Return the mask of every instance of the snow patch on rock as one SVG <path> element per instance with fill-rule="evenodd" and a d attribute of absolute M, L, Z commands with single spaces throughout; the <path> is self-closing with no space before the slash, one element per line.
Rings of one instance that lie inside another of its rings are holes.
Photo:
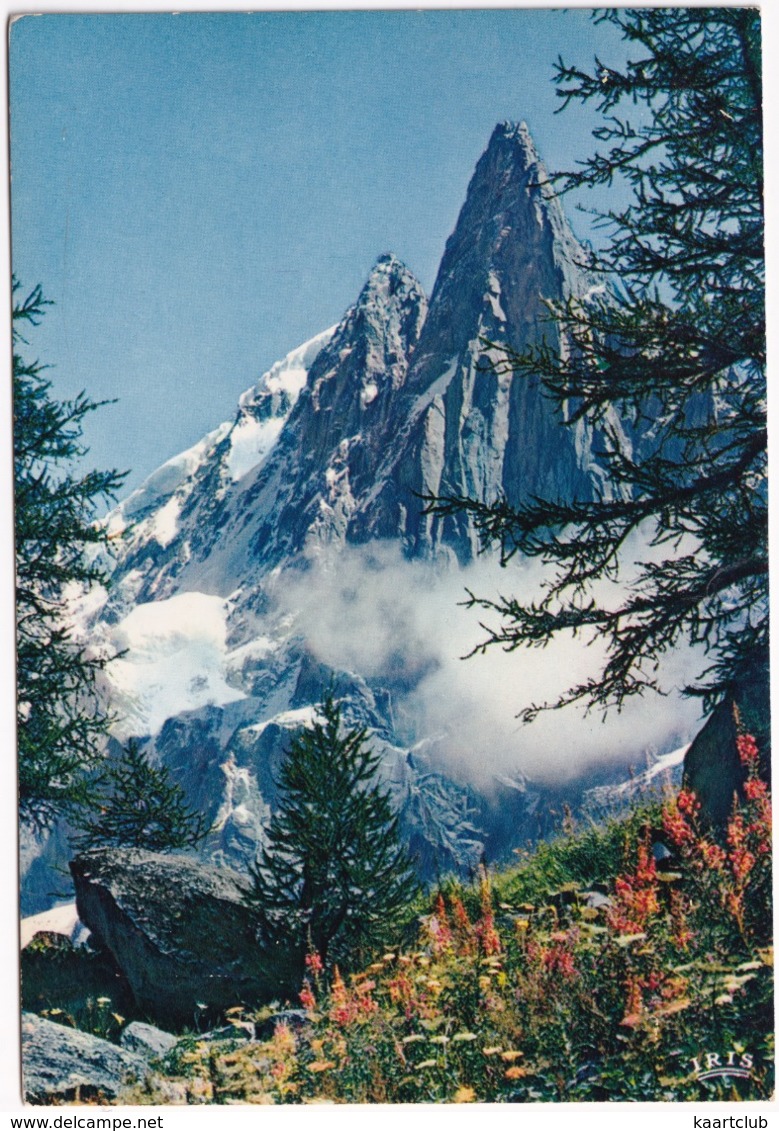
<path fill-rule="evenodd" d="M 259 382 L 245 391 L 239 399 L 239 408 L 247 408 L 257 397 L 258 393 L 265 391 L 271 393 L 286 393 L 294 402 L 305 385 L 308 371 L 322 348 L 329 343 L 338 327 L 334 325 L 316 335 L 291 351 L 282 359 L 278 361 L 261 377 Z"/>
<path fill-rule="evenodd" d="M 362 407 L 364 408 L 371 404 L 376 398 L 379 392 L 378 387 L 374 382 L 370 382 L 362 388 L 360 398 Z"/>
<path fill-rule="evenodd" d="M 49 910 L 21 919 L 20 930 L 20 946 L 23 950 L 39 932 L 46 932 L 64 936 L 78 946 L 84 943 L 90 932 L 84 926 L 79 919 L 75 901 L 55 906 Z"/>
<path fill-rule="evenodd" d="M 278 714 L 271 718 L 243 729 L 247 732 L 259 736 L 269 725 L 274 724 L 280 727 L 291 729 L 296 729 L 306 727 L 311 727 L 318 721 L 322 721 L 315 705 L 308 705 L 301 708 L 289 710 Z"/>
<path fill-rule="evenodd" d="M 285 423 L 285 417 L 278 417 L 263 421 L 258 421 L 247 417 L 240 420 L 236 425 L 231 436 L 231 448 L 226 462 L 232 481 L 237 482 L 262 462 L 275 443 Z"/>
<path fill-rule="evenodd" d="M 262 463 L 274 446 L 290 412 L 296 403 L 307 382 L 309 370 L 319 353 L 331 340 L 337 327 L 332 326 L 296 348 L 272 366 L 257 383 L 245 391 L 239 399 L 239 414 L 230 436 L 230 448 L 225 462 L 232 482 L 237 482 Z"/>
<path fill-rule="evenodd" d="M 171 495 L 188 480 L 210 451 L 223 440 L 232 426 L 230 422 L 223 422 L 192 447 L 172 457 L 148 477 L 141 486 L 137 489 L 110 514 L 107 521 L 109 535 L 116 535 L 126 527 L 129 521 L 135 519 L 153 506 L 157 506 Z"/>
<path fill-rule="evenodd" d="M 112 662 L 107 670 L 120 720 L 114 732 L 120 739 L 135 734 L 156 734 L 168 718 L 206 706 L 220 706 L 246 698 L 245 693 L 227 684 L 227 662 L 226 631 L 227 603 L 220 597 L 195 592 L 180 594 L 165 600 L 137 605 L 111 632 L 111 645 L 125 654 Z"/>

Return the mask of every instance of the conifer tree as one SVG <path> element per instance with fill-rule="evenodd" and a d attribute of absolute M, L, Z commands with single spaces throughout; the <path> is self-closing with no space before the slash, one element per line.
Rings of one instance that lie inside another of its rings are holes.
<path fill-rule="evenodd" d="M 98 504 L 113 497 L 124 477 L 114 471 L 78 473 L 73 466 L 87 452 L 81 441 L 84 417 L 101 406 L 82 393 L 70 401 L 56 401 L 42 364 L 25 360 L 21 352 L 26 343 L 21 329 L 38 325 L 48 303 L 39 286 L 13 306 L 13 377 L 17 665 L 17 720 L 20 817 L 25 824 L 35 829 L 47 827 L 58 817 L 72 812 L 88 801 L 84 771 L 98 761 L 108 724 L 96 691 L 96 677 L 107 657 L 90 654 L 73 638 L 67 615 L 68 590 L 107 582 L 94 550 L 106 542 L 105 531 L 94 522 Z M 14 296 L 20 287 L 14 279 Z"/>
<path fill-rule="evenodd" d="M 306 953 L 315 953 L 323 964 L 349 966 L 391 936 L 399 914 L 417 891 L 411 864 L 398 838 L 398 823 L 387 794 L 376 780 L 378 757 L 368 746 L 366 728 L 343 728 L 340 704 L 328 693 L 312 726 L 295 735 L 280 771 L 281 804 L 268 826 L 267 843 L 253 872 L 253 887 L 248 901 L 256 909 L 260 938 L 268 957 L 275 958 L 286 971 L 292 988 L 299 988 Z"/>
<path fill-rule="evenodd" d="M 610 237 L 606 247 L 588 266 L 604 275 L 603 293 L 550 306 L 565 347 L 506 354 L 504 365 L 519 379 L 537 373 L 570 427 L 585 419 L 600 426 L 608 449 L 600 454 L 608 473 L 609 495 L 592 501 L 537 497 L 513 507 L 506 500 L 438 499 L 433 510 L 470 513 L 485 543 L 499 545 L 504 562 L 517 553 L 539 558 L 549 566 L 548 584 L 540 599 L 470 597 L 471 604 L 500 614 L 482 647 L 542 646 L 557 633 L 599 635 L 608 648 L 605 666 L 551 702 L 529 705 L 522 714 L 529 720 L 541 709 L 576 702 L 605 709 L 656 685 L 657 659 L 683 640 L 704 646 L 708 659 L 688 693 L 700 695 L 708 710 L 746 681 L 764 680 L 768 661 L 765 322 L 760 14 L 756 8 L 610 8 L 594 17 L 617 26 L 630 48 L 629 62 L 618 71 L 597 60 L 591 72 L 558 62 L 556 80 L 563 103 L 593 103 L 602 114 L 598 151 L 556 182 L 562 191 L 627 183 L 633 194 L 627 207 L 600 215 Z M 610 603 L 593 590 L 603 579 L 625 583 L 626 568 L 635 576 Z M 630 539 L 650 545 L 638 567 L 625 557 Z"/>
<path fill-rule="evenodd" d="M 156 851 L 194 847 L 209 831 L 204 817 L 187 806 L 182 788 L 172 780 L 165 767 L 156 767 L 151 764 L 135 740 L 130 740 L 119 758 L 108 758 L 90 788 L 90 813 L 79 820 L 80 831 L 75 839 L 80 852 L 107 846 L 136 847 Z"/>

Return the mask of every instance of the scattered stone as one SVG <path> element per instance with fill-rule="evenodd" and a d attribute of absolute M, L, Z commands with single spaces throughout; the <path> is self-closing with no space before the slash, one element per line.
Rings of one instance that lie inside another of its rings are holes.
<path fill-rule="evenodd" d="M 65 903 L 34 915 L 23 917 L 20 924 L 20 944 L 22 950 L 43 934 L 52 939 L 56 936 L 71 942 L 75 945 L 82 945 L 89 933 L 79 921 L 75 902 Z"/>
<path fill-rule="evenodd" d="M 244 1042 L 256 1040 L 255 1026 L 251 1021 L 242 1020 L 240 1021 L 233 1021 L 226 1025 L 209 1031 L 200 1035 L 198 1039 L 208 1041 L 239 1041 Z"/>
<path fill-rule="evenodd" d="M 610 907 L 613 901 L 606 895 L 596 890 L 592 890 L 579 893 L 581 901 L 583 905 L 592 909 L 597 910 Z"/>
<path fill-rule="evenodd" d="M 145 1022 L 133 1021 L 123 1029 L 120 1041 L 122 1047 L 143 1056 L 154 1057 L 161 1057 L 176 1045 L 178 1038 L 174 1035 Z"/>
<path fill-rule="evenodd" d="M 189 1103 L 187 1082 L 182 1080 L 172 1080 L 156 1076 L 151 1079 L 155 1104 L 161 1105 L 182 1106 Z"/>
<path fill-rule="evenodd" d="M 56 951 L 64 953 L 72 952 L 73 945 L 68 937 L 55 931 L 41 930 L 35 933 L 22 949 L 37 953 L 45 951 Z"/>
<path fill-rule="evenodd" d="M 22 1013 L 22 1069 L 25 1100 L 32 1104 L 44 1104 L 101 1099 L 110 1100 L 116 1098 L 126 1085 L 143 1080 L 148 1073 L 147 1063 L 142 1057 L 100 1038 L 53 1022 L 31 1013 Z"/>
<path fill-rule="evenodd" d="M 674 854 L 662 841 L 655 841 L 651 847 L 652 855 L 656 864 L 665 865 L 667 861 L 674 859 Z"/>

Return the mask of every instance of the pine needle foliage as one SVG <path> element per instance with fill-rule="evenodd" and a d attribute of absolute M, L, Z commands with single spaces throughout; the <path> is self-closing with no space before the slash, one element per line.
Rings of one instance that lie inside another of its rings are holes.
<path fill-rule="evenodd" d="M 136 741 L 130 740 L 119 758 L 108 760 L 90 789 L 92 812 L 81 820 L 81 830 L 75 839 L 80 851 L 109 846 L 141 848 L 156 852 L 196 846 L 208 832 L 208 823 L 203 816 L 187 806 L 182 788 L 172 780 L 165 766 L 156 767 L 151 764 Z"/>
<path fill-rule="evenodd" d="M 38 326 L 48 304 L 39 285 L 13 305 L 13 376 L 18 739 L 20 816 L 24 823 L 37 830 L 88 803 L 84 773 L 100 756 L 108 721 L 97 696 L 96 679 L 108 658 L 89 652 L 73 638 L 67 617 L 67 591 L 107 582 L 94 550 L 106 543 L 105 530 L 94 522 L 99 502 L 113 498 L 124 478 L 115 471 L 78 473 L 73 466 L 87 453 L 81 439 L 85 416 L 102 406 L 81 393 L 71 401 L 56 401 L 42 364 L 24 359 L 22 329 Z M 14 279 L 14 297 L 20 289 Z"/>
<path fill-rule="evenodd" d="M 755 8 L 609 9 L 594 16 L 617 27 L 630 47 L 630 61 L 617 72 L 596 59 L 592 72 L 558 62 L 555 81 L 562 104 L 591 103 L 602 113 L 595 154 L 555 181 L 562 192 L 626 182 L 632 191 L 628 207 L 599 215 L 610 239 L 588 267 L 604 276 L 602 293 L 549 305 L 564 349 L 545 344 L 526 352 L 506 352 L 500 366 L 518 380 L 538 375 L 570 427 L 585 421 L 600 427 L 608 489 L 594 501 L 535 497 L 515 507 L 507 501 L 449 498 L 431 501 L 436 513 L 469 513 L 485 545 L 498 545 L 504 563 L 517 553 L 540 559 L 549 566 L 548 585 L 537 600 L 469 596 L 469 604 L 500 615 L 481 647 L 543 646 L 559 632 L 599 636 L 608 644 L 605 666 L 553 701 L 526 707 L 525 720 L 543 709 L 578 702 L 604 710 L 656 685 L 657 659 L 683 640 L 703 646 L 709 659 L 688 693 L 700 695 L 707 710 L 731 692 L 744 671 L 768 664 L 765 326 L 760 14 Z M 605 602 L 593 589 L 602 580 L 622 583 L 619 599 Z M 650 544 L 638 566 L 626 560 L 628 544 Z"/>
<path fill-rule="evenodd" d="M 315 955 L 324 966 L 338 963 L 348 968 L 386 940 L 417 890 L 411 863 L 399 839 L 398 822 L 385 789 L 377 782 L 378 756 L 368 745 L 367 729 L 343 727 L 341 705 L 328 692 L 311 727 L 301 730 L 292 741 L 280 771 L 281 804 L 269 823 L 266 845 L 254 870 L 249 902 L 256 910 L 260 937 L 267 954 L 284 956 L 293 989 L 299 989 L 306 954 Z"/>

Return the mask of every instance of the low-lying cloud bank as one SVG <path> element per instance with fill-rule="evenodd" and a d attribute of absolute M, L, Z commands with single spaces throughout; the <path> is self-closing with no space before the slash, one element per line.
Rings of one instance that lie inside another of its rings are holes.
<path fill-rule="evenodd" d="M 509 654 L 496 647 L 466 660 L 462 658 L 487 635 L 478 623 L 486 614 L 462 607 L 466 588 L 480 596 L 515 595 L 525 599 L 540 591 L 541 568 L 537 562 L 513 563 L 503 570 L 494 557 L 484 557 L 466 569 L 404 559 L 395 544 L 349 547 L 313 560 L 307 572 L 283 574 L 273 591 L 280 610 L 294 616 L 297 631 L 305 636 L 314 655 L 327 665 L 391 685 L 403 716 L 409 720 L 410 737 L 442 736 L 437 746 L 453 770 L 484 787 L 494 775 L 520 771 L 540 781 L 560 782 L 609 762 L 631 762 L 641 768 L 647 756 L 672 750 L 691 738 L 700 724 L 700 704 L 679 694 L 704 666 L 702 651 L 683 646 L 661 660 L 658 677 L 666 696 L 648 693 L 605 716 L 576 706 L 542 713 L 531 725 L 518 722 L 517 712 L 534 702 L 554 701 L 561 692 L 600 671 L 606 651 L 599 639 L 557 638 L 543 648 L 523 648 Z M 647 551 L 638 542 L 626 552 L 629 562 Z"/>

